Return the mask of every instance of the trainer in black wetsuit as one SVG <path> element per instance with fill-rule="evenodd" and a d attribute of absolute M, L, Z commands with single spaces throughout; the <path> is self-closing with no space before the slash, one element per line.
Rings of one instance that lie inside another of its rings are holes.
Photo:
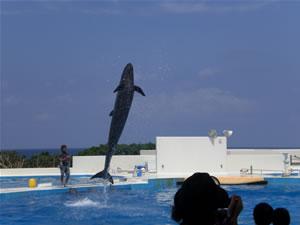
<path fill-rule="evenodd" d="M 67 184 L 70 176 L 70 163 L 71 157 L 67 152 L 67 147 L 66 145 L 62 145 L 61 148 L 61 155 L 59 156 L 60 164 L 59 164 L 61 175 L 61 183 L 64 187 Z"/>

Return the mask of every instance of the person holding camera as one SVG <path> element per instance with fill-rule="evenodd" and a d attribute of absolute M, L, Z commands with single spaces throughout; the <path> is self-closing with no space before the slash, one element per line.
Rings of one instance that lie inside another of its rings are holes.
<path fill-rule="evenodd" d="M 184 181 L 181 187 L 179 188 L 174 197 L 174 204 L 172 208 L 172 219 L 181 225 L 234 225 L 238 225 L 238 217 L 243 208 L 242 200 L 240 196 L 235 195 L 229 198 L 228 193 L 224 189 L 220 187 L 220 184 L 217 178 L 211 176 L 207 173 L 195 173 Z"/>

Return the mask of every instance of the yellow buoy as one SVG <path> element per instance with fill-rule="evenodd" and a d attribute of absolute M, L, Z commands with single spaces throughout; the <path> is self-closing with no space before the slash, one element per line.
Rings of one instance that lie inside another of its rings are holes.
<path fill-rule="evenodd" d="M 37 185 L 37 183 L 36 179 L 32 178 L 28 180 L 28 184 L 29 188 L 35 188 Z"/>

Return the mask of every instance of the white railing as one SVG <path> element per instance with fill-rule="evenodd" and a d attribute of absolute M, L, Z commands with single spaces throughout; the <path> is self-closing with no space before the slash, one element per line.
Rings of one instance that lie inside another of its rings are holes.
<path fill-rule="evenodd" d="M 290 168 L 287 170 L 286 171 L 282 170 L 263 169 L 255 169 L 251 167 L 249 168 L 251 169 L 246 168 L 242 168 L 240 171 L 240 174 L 243 175 L 261 175 L 259 176 L 268 175 L 272 175 L 277 174 L 282 176 L 283 177 L 289 176 L 293 175 L 300 176 L 300 169 L 296 169 Z"/>

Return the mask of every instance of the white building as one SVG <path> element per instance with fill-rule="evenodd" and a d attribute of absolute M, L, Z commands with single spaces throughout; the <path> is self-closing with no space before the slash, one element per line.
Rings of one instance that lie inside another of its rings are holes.
<path fill-rule="evenodd" d="M 204 137 L 157 137 L 156 141 L 157 155 L 157 174 L 166 174 L 181 175 L 191 174 L 198 171 L 207 172 L 214 174 L 226 174 L 257 173 L 262 174 L 277 173 L 288 174 L 293 171 L 298 172 L 300 171 L 300 148 L 290 149 L 253 149 L 249 148 L 245 149 L 227 149 L 227 138 L 223 136 L 214 138 Z"/>

